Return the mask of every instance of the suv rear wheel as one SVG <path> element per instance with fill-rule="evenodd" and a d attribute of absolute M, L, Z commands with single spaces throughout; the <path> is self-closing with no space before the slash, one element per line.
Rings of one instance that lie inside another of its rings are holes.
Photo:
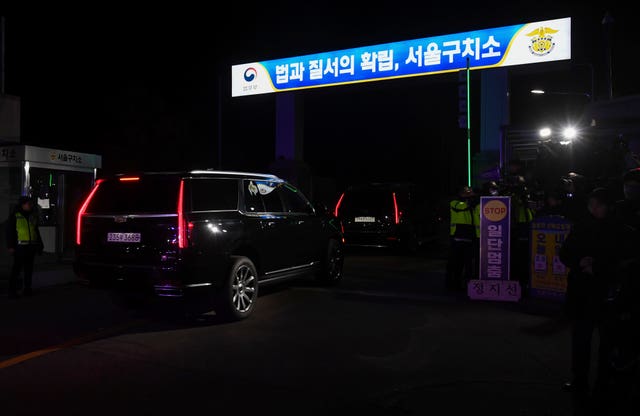
<path fill-rule="evenodd" d="M 216 313 L 226 320 L 239 320 L 247 318 L 252 312 L 255 307 L 258 294 L 258 279 L 257 270 L 254 264 L 249 258 L 241 256 L 236 256 L 232 258 L 232 263 L 228 274 L 223 286 L 216 295 L 214 308 Z"/>
<path fill-rule="evenodd" d="M 317 280 L 323 284 L 328 285 L 333 285 L 338 283 L 342 279 L 344 259 L 344 249 L 341 243 L 335 239 L 329 239 L 322 261 L 321 268 L 317 276 Z"/>

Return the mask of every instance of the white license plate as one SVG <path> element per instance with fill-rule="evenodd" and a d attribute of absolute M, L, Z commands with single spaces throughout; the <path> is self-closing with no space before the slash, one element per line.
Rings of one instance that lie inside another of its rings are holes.
<path fill-rule="evenodd" d="M 367 216 L 363 216 L 359 217 L 355 217 L 354 220 L 356 222 L 374 222 L 376 221 L 375 217 Z"/>
<path fill-rule="evenodd" d="M 139 243 L 141 240 L 141 233 L 128 233 L 114 232 L 107 234 L 107 241 L 110 242 L 134 243 Z"/>

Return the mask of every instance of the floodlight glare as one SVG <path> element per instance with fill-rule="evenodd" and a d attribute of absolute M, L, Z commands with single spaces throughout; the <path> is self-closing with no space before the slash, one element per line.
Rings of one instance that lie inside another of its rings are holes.
<path fill-rule="evenodd" d="M 547 127 L 546 127 L 539 129 L 539 134 L 541 138 L 546 138 L 550 136 L 551 134 L 551 129 Z"/>
<path fill-rule="evenodd" d="M 577 130 L 573 127 L 566 127 L 563 131 L 563 136 L 565 139 L 570 141 L 571 140 L 575 139 L 577 136 Z"/>

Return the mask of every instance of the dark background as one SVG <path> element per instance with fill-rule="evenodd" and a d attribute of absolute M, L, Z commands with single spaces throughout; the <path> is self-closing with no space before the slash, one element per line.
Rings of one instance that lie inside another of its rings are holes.
<path fill-rule="evenodd" d="M 285 2 L 227 4 L 224 9 L 213 6 L 176 6 L 135 10 L 130 6 L 84 9 L 78 7 L 6 14 L 6 93 L 22 97 L 22 143 L 103 155 L 104 172 L 144 169 L 148 170 L 217 167 L 239 170 L 265 171 L 274 157 L 275 94 L 234 98 L 230 97 L 230 66 L 244 63 L 563 17 L 573 17 L 573 63 L 589 63 L 595 68 L 596 96 L 605 97 L 604 67 L 606 46 L 602 20 L 608 9 L 613 17 L 614 95 L 636 94 L 640 88 L 632 72 L 636 63 L 634 26 L 637 20 L 628 5 L 544 2 L 479 2 L 471 4 L 448 2 L 437 5 L 421 2 L 351 5 Z M 457 77 L 456 73 L 302 91 L 305 115 L 305 158 L 315 175 L 335 178 L 340 185 L 365 180 L 405 180 L 438 181 L 465 156 L 465 133 L 457 124 Z M 566 63 L 511 67 L 511 124 L 533 128 L 546 116 L 573 118 L 586 102 L 579 93 L 591 92 L 588 66 L 574 67 Z M 532 97 L 528 92 L 533 87 L 578 93 L 572 96 Z M 472 94 L 479 95 L 476 73 Z"/>

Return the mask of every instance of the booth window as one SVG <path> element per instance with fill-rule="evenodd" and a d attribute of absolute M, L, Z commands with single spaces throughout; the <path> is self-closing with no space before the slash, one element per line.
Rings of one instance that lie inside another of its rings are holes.
<path fill-rule="evenodd" d="M 46 169 L 36 168 L 30 169 L 30 190 L 38 211 L 41 225 L 46 226 L 53 226 L 57 225 L 58 219 L 58 198 L 57 175 L 54 171 Z"/>

